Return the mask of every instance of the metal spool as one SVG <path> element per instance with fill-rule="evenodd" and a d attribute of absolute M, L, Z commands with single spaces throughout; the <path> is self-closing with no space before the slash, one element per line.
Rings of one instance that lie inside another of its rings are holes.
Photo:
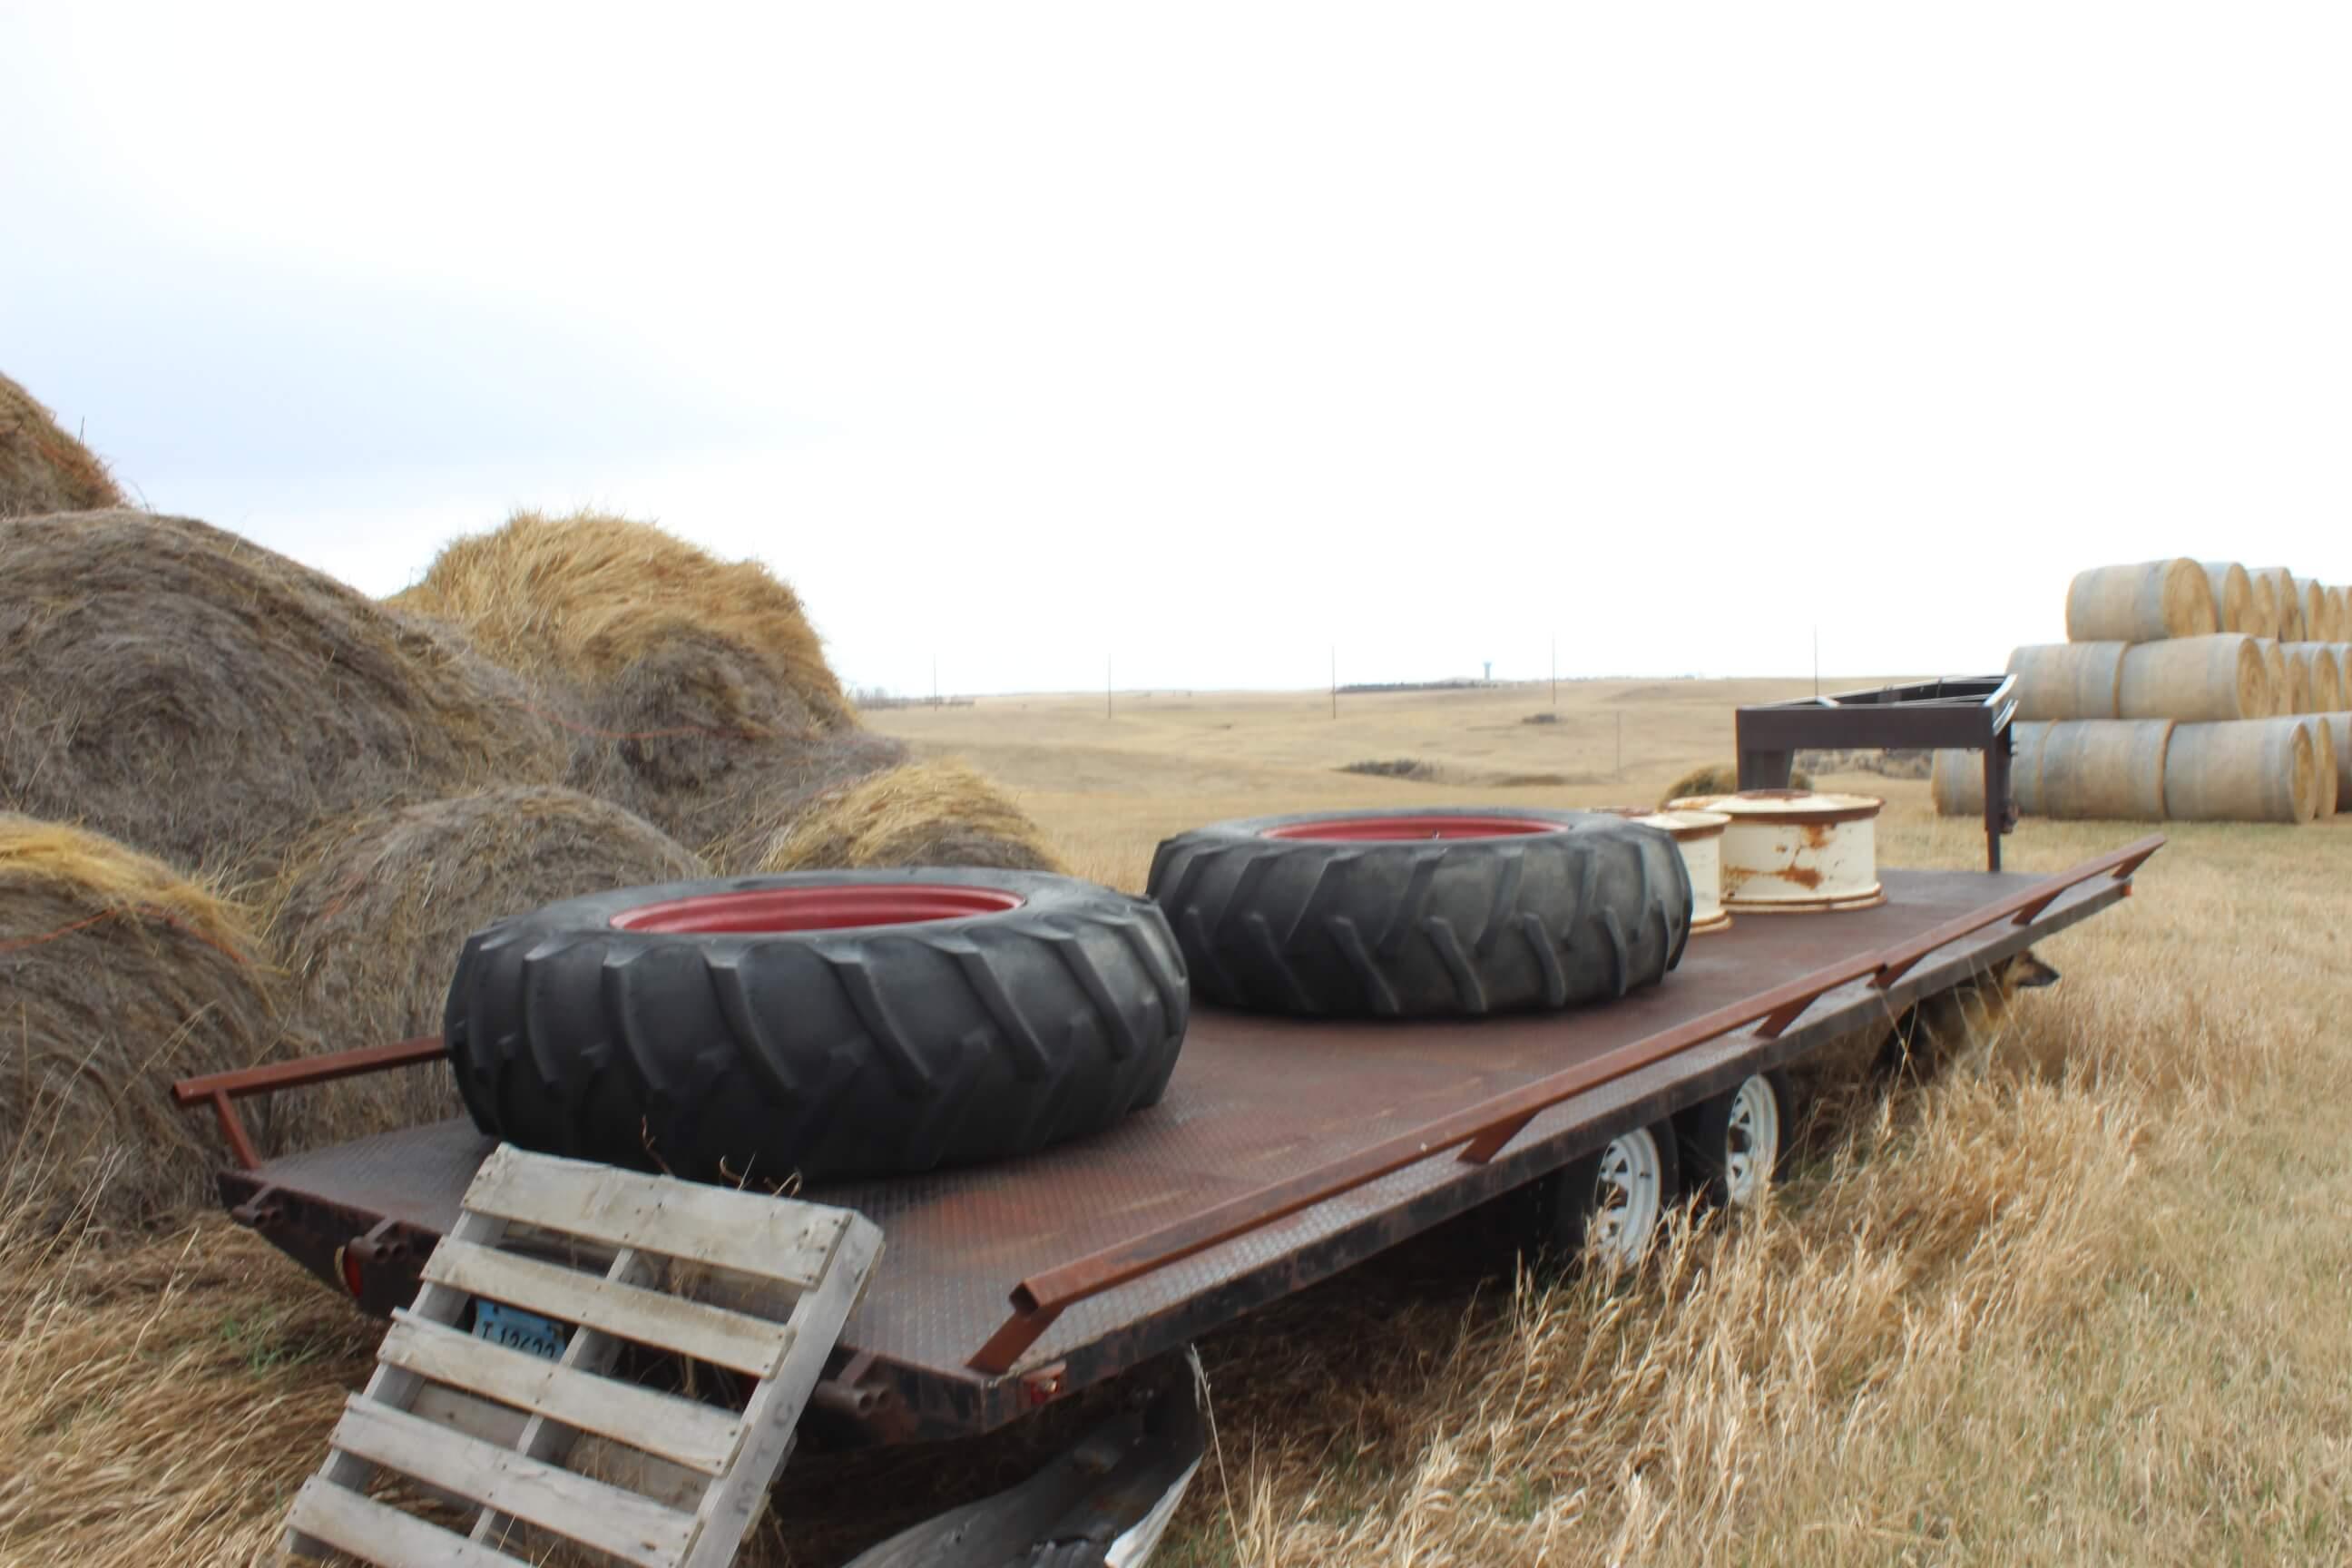
<path fill-rule="evenodd" d="M 1732 912 L 1819 912 L 1872 908 L 1885 901 L 1875 870 L 1874 822 L 1885 803 L 1876 797 L 1780 790 L 1670 800 L 1667 810 L 1723 814 L 1731 818 L 1721 837 L 1723 905 Z"/>

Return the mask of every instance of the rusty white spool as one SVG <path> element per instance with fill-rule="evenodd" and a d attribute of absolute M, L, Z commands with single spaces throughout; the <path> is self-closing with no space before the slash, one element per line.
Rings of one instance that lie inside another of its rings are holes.
<path fill-rule="evenodd" d="M 1731 819 L 1721 837 L 1722 904 L 1734 912 L 1793 912 L 1864 909 L 1885 901 L 1875 870 L 1874 822 L 1885 803 L 1875 797 L 1789 791 L 1755 791 L 1734 795 L 1684 798 L 1668 802 L 1668 812 L 1694 811 L 1726 815 Z"/>
<path fill-rule="evenodd" d="M 1732 923 L 1722 900 L 1722 851 L 1724 836 L 1733 819 L 1727 814 L 1715 811 L 1671 809 L 1661 812 L 1629 814 L 1635 822 L 1662 829 L 1674 837 L 1688 875 L 1693 899 L 1690 931 L 1693 935 L 1725 930 Z"/>

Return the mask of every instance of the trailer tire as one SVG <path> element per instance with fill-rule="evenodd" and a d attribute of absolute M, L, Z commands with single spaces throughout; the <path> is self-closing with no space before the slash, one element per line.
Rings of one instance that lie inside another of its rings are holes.
<path fill-rule="evenodd" d="M 1778 1175 L 1788 1147 L 1794 1101 L 1790 1079 L 1780 1071 L 1750 1075 L 1730 1091 L 1700 1103 L 1676 1119 L 1683 1166 L 1688 1184 L 1715 1205 L 1740 1208 L 1754 1207 Z"/>
<path fill-rule="evenodd" d="M 1561 1260 L 1575 1260 L 1589 1252 L 1607 1266 L 1631 1266 L 1645 1254 L 1683 1189 L 1677 1137 L 1672 1121 L 1664 1121 L 1621 1134 L 1601 1149 L 1569 1164 L 1554 1179 L 1545 1198 L 1549 1211 L 1549 1247 Z M 1604 1203 L 1618 1215 L 1596 1235 L 1596 1223 L 1602 1219 Z"/>
<path fill-rule="evenodd" d="M 1172 924 L 1200 996 L 1238 1009 L 1326 1016 L 1455 1016 L 1570 1006 L 1659 983 L 1680 960 L 1688 934 L 1693 898 L 1685 868 L 1671 836 L 1609 814 L 1464 807 L 1458 810 L 1330 812 L 1235 820 L 1183 833 L 1160 845 L 1147 887 Z"/>
<path fill-rule="evenodd" d="M 573 899 L 489 926 L 466 942 L 444 1016 L 446 1047 L 467 1110 L 482 1131 L 530 1149 L 772 1190 L 786 1180 L 903 1173 L 1023 1154 L 1106 1127 L 1160 1099 L 1178 1058 L 1190 1009 L 1181 955 L 1156 906 L 1090 883 L 1029 871 L 922 868 L 805 873 L 664 885 Z"/>

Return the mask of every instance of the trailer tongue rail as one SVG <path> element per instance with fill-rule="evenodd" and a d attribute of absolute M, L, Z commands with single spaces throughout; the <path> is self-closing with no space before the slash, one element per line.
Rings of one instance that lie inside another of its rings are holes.
<path fill-rule="evenodd" d="M 425 1037 L 399 1042 L 354 1049 L 325 1058 L 284 1062 L 179 1080 L 170 1089 L 174 1102 L 184 1109 L 210 1103 L 232 1153 L 243 1170 L 257 1170 L 263 1163 L 234 1104 L 236 1100 L 441 1059 L 446 1051 L 440 1037 Z"/>
<path fill-rule="evenodd" d="M 1013 1313 L 966 1363 L 974 1371 L 992 1376 L 1006 1373 L 1066 1309 L 1454 1147 L 1468 1163 L 1489 1162 L 1540 1112 L 1684 1051 L 1751 1025 L 1767 1040 L 1780 1036 L 1824 994 L 1867 976 L 1874 989 L 1885 989 L 1936 950 L 2004 921 L 2028 925 L 2069 890 L 2102 877 L 2125 881 L 2166 842 L 2152 836 L 2024 887 L 1886 949 L 1845 960 L 1485 1100 L 1334 1162 L 1225 1200 L 1140 1236 L 1022 1279 L 1010 1295 Z"/>

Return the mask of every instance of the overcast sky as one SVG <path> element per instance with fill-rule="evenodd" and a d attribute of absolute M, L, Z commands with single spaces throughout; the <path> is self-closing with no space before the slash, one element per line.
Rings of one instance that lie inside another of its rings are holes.
<path fill-rule="evenodd" d="M 1127 687 L 1317 685 L 1336 643 L 1341 679 L 1541 675 L 1555 635 L 1562 673 L 1803 673 L 1815 626 L 1832 673 L 1997 669 L 2014 642 L 2060 638 L 2064 581 L 2079 565 L 2187 552 L 2352 580 L 2352 12 L 2333 5 L 1269 5 L 657 7 L 116 5 L 0 0 L 0 365 L 58 411 L 151 506 L 228 526 L 380 594 L 413 579 L 442 542 L 523 507 L 615 509 L 772 567 L 801 588 L 845 679 L 913 689 L 1002 689 Z"/>

